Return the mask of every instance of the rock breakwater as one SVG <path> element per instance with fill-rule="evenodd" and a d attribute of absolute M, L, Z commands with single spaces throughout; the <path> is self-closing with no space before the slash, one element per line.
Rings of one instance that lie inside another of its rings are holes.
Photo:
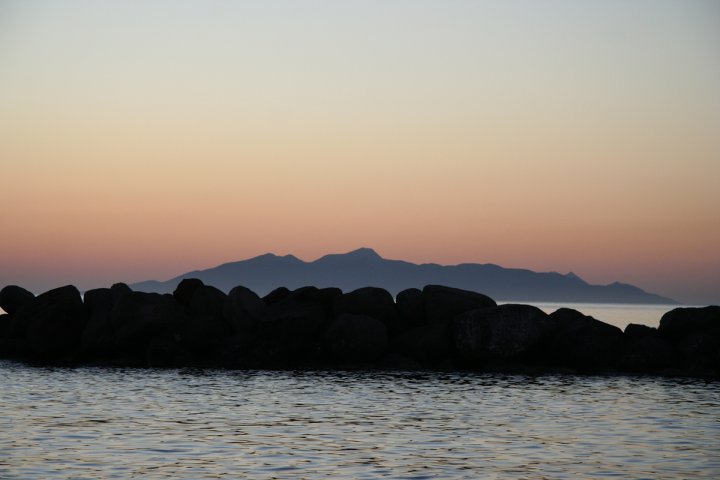
<path fill-rule="evenodd" d="M 658 329 L 632 324 L 623 330 L 567 308 L 548 314 L 530 305 L 510 304 L 500 305 L 484 294 L 437 285 L 402 291 L 394 298 L 385 289 L 369 287 L 344 293 L 338 288 L 305 287 L 292 290 L 280 287 L 262 298 L 241 285 L 226 293 L 197 279 L 184 279 L 171 295 L 134 291 L 122 283 L 85 292 L 83 297 L 75 286 L 59 287 L 37 296 L 18 286 L 7 286 L 0 291 L 0 305 L 7 313 L 0 317 L 0 357 L 54 363 L 165 367 L 190 366 L 233 368 L 353 368 L 401 369 L 466 369 L 484 371 L 611 373 L 720 376 L 720 306 L 674 309 L 663 316 Z"/>

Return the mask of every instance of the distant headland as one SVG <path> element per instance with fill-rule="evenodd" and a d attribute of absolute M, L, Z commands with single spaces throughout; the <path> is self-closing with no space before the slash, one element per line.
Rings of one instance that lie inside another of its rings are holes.
<path fill-rule="evenodd" d="M 607 285 L 591 285 L 573 273 L 537 272 L 525 269 L 504 268 L 493 264 L 464 263 L 456 265 L 420 264 L 383 258 L 374 249 L 362 248 L 343 254 L 330 254 L 308 263 L 292 255 L 278 256 L 270 253 L 245 260 L 223 264 L 213 268 L 188 272 L 165 281 L 150 280 L 131 284 L 132 288 L 143 291 L 169 294 L 183 278 L 197 278 L 227 293 L 235 286 L 241 284 L 263 296 L 281 284 L 290 289 L 311 285 L 322 287 L 337 287 L 347 291 L 369 286 L 384 288 L 394 295 L 407 288 L 420 288 L 429 284 L 440 284 L 456 288 L 482 292 L 500 301 L 588 303 L 676 304 L 675 300 L 647 292 L 635 286 L 617 282 Z"/>
<path fill-rule="evenodd" d="M 658 329 L 630 323 L 624 331 L 566 307 L 549 314 L 531 305 L 498 303 L 481 293 L 438 285 L 406 289 L 394 296 L 380 287 L 366 287 L 347 292 L 335 287 L 276 288 L 262 298 L 245 286 L 236 286 L 227 294 L 197 278 L 181 280 L 170 295 L 137 291 L 124 284 L 86 291 L 83 297 L 72 284 L 37 295 L 13 284 L 0 290 L 0 305 L 7 313 L 0 316 L 0 358 L 68 364 L 93 364 L 150 367 L 276 368 L 303 369 L 332 368 L 473 370 L 477 371 L 605 373 L 620 372 L 711 376 L 720 376 L 720 307 L 677 308 L 663 315 Z"/>

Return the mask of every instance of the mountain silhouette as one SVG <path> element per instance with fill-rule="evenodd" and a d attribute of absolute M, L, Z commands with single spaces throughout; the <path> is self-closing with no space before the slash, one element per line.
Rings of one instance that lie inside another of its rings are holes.
<path fill-rule="evenodd" d="M 189 272 L 165 281 L 144 281 L 131 285 L 134 290 L 163 293 L 171 293 L 183 278 L 197 278 L 226 292 L 238 285 L 242 285 L 263 296 L 281 285 L 292 289 L 310 285 L 321 287 L 340 287 L 344 292 L 368 286 L 385 288 L 394 295 L 403 290 L 412 287 L 421 288 L 428 284 L 437 284 L 481 292 L 499 301 L 676 304 L 674 300 L 647 292 L 635 286 L 616 282 L 608 285 L 591 285 L 572 272 L 565 275 L 554 272 L 537 272 L 525 269 L 505 268 L 492 264 L 465 263 L 456 265 L 416 264 L 404 261 L 384 259 L 371 248 L 362 248 L 343 254 L 329 254 L 308 263 L 292 255 L 279 256 L 269 253 L 245 260 L 222 264 L 217 267 Z"/>

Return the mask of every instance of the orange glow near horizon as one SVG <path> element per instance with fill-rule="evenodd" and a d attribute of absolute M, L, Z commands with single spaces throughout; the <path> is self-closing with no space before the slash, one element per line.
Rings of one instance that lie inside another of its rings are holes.
<path fill-rule="evenodd" d="M 85 5 L 11 1 L 0 6 L 0 198 L 0 284 L 23 283 L 36 290 L 71 282 L 83 287 L 157 279 L 271 252 L 309 260 L 367 245 L 387 258 L 446 264 L 474 262 L 546 271 L 573 271 L 591 283 L 625 282 L 690 303 L 720 302 L 720 141 L 720 54 L 720 8 L 662 1 L 628 6 L 620 0 L 582 6 L 566 1 L 562 15 L 529 2 L 507 5 L 431 2 L 426 10 L 408 2 L 363 2 L 320 6 L 303 2 L 278 2 L 282 9 L 242 3 L 213 7 L 160 1 L 151 5 L 115 3 Z"/>

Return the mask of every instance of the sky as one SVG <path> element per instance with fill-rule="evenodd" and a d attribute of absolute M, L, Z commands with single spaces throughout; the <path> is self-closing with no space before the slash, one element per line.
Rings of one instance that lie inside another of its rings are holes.
<path fill-rule="evenodd" d="M 494 1 L 430 0 L 261 1 L 100 1 L 0 0 L 0 285 L 19 284 L 36 292 L 70 283 L 86 288 L 172 276 L 270 252 L 309 259 L 369 246 L 387 258 L 446 264 L 473 262 L 564 273 L 572 271 L 591 283 L 625 282 L 691 304 L 720 303 L 720 3 L 713 0 Z"/>

